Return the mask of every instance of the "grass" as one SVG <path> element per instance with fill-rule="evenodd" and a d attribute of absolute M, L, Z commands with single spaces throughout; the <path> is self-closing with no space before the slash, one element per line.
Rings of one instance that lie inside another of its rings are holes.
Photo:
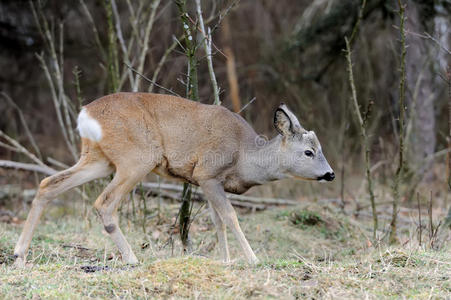
<path fill-rule="evenodd" d="M 148 221 L 147 234 L 143 234 L 141 223 L 136 224 L 123 218 L 122 227 L 140 262 L 138 266 L 133 267 L 122 264 L 116 249 L 98 221 L 92 215 L 91 222 L 50 210 L 35 234 L 28 259 L 31 265 L 22 270 L 12 267 L 13 248 L 21 229 L 21 225 L 0 223 L 0 298 L 56 298 L 60 299 L 97 298 L 202 298 L 226 299 L 235 298 L 384 298 L 448 298 L 451 294 L 451 250 L 448 242 L 439 251 L 411 245 L 391 247 L 369 245 L 366 236 L 372 232 L 370 220 L 366 223 L 335 213 L 324 207 L 301 207 L 269 210 L 240 216 L 241 225 L 257 255 L 262 262 L 256 266 L 250 266 L 244 261 L 234 238 L 229 235 L 231 254 L 234 261 L 227 265 L 221 263 L 212 225 L 206 211 L 202 210 L 192 227 L 192 236 L 195 252 L 191 255 L 183 256 L 177 233 L 171 226 L 177 209 L 175 205 L 166 207 L 165 211 Z M 175 234 L 171 242 L 171 232 Z"/>

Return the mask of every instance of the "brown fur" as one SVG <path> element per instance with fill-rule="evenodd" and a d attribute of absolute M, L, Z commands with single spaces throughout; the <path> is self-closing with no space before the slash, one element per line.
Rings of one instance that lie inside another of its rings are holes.
<path fill-rule="evenodd" d="M 236 164 L 238 149 L 242 148 L 244 143 L 252 144 L 257 134 L 240 116 L 222 107 L 202 104 L 173 96 L 141 93 L 119 93 L 103 97 L 85 106 L 90 116 L 99 121 L 102 127 L 103 139 L 97 143 L 99 147 L 112 164 L 119 165 L 125 162 L 138 160 L 145 164 L 149 161 L 148 157 L 152 157 L 156 164 L 154 172 L 164 176 L 189 182 L 198 185 L 200 181 L 220 177 L 227 191 L 234 193 L 243 193 L 253 185 L 241 181 L 232 175 L 237 173 Z M 128 145 L 121 148 L 111 146 L 119 144 Z M 210 161 L 212 156 L 216 156 L 215 162 Z"/>

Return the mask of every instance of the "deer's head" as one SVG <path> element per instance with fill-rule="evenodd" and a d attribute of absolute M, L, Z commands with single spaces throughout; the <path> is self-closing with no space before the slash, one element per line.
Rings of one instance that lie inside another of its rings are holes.
<path fill-rule="evenodd" d="M 332 181 L 335 176 L 333 171 L 325 157 L 318 139 L 313 131 L 308 131 L 303 128 L 294 114 L 282 103 L 275 112 L 274 119 L 274 125 L 276 129 L 282 137 L 280 148 L 280 160 L 284 171 L 288 176 L 307 180 L 321 180 Z"/>

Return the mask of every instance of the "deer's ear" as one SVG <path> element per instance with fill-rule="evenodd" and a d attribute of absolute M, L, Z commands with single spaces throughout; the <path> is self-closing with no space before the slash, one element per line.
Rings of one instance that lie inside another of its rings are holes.
<path fill-rule="evenodd" d="M 280 134 L 284 136 L 288 136 L 293 135 L 297 133 L 301 133 L 306 130 L 303 129 L 295 115 L 288 109 L 284 103 L 281 103 L 279 107 L 276 110 L 274 116 L 274 125 L 276 129 Z"/>

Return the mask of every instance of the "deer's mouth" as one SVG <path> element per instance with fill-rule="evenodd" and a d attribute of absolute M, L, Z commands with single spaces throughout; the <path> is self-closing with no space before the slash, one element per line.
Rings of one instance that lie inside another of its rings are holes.
<path fill-rule="evenodd" d="M 317 180 L 313 178 L 309 178 L 296 175 L 292 175 L 294 178 L 307 181 L 314 181 Z"/>

